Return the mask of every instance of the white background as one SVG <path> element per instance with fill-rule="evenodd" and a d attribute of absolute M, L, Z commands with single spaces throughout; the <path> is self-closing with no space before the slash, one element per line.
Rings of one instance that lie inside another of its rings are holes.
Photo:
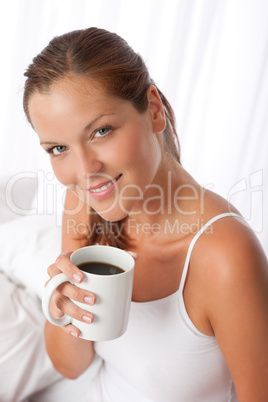
<path fill-rule="evenodd" d="M 267 215 L 268 193 L 267 185 L 268 165 L 267 157 L 268 139 L 268 0 L 262 0 L 95 0 L 9 0 L 0 4 L 0 27 L 1 61 L 0 66 L 1 88 L 0 139 L 0 187 L 5 196 L 5 186 L 11 183 L 20 191 L 15 204 L 9 203 L 11 210 L 16 203 L 17 209 L 43 214 L 51 214 L 61 200 L 57 192 L 58 185 L 50 172 L 49 160 L 38 144 L 37 136 L 27 122 L 22 109 L 22 98 L 24 79 L 23 73 L 35 55 L 41 51 L 52 37 L 71 30 L 95 26 L 114 31 L 125 38 L 134 49 L 142 55 L 154 80 L 173 106 L 176 116 L 181 145 L 183 164 L 200 183 L 222 195 L 237 206 L 251 225 L 268 254 L 268 219 Z M 38 177 L 39 190 L 35 190 Z M 12 186 L 8 185 L 9 198 Z M 37 199 L 35 191 L 40 191 Z"/>

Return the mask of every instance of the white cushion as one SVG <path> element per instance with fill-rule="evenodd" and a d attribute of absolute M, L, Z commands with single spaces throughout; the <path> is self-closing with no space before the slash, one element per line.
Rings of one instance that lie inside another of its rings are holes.
<path fill-rule="evenodd" d="M 97 358 L 85 373 L 76 380 L 69 380 L 62 377 L 54 368 L 46 352 L 43 332 L 44 328 L 45 319 L 41 310 L 41 304 L 39 298 L 27 292 L 25 288 L 21 287 L 9 280 L 5 274 L 0 271 L 0 292 L 1 296 L 0 311 L 0 376 L 1 380 L 0 393 L 0 402 L 7 402 L 13 401 L 22 402 L 57 402 L 63 400 L 66 402 L 72 402 L 77 400 L 81 402 L 88 402 L 87 395 L 90 385 L 90 381 L 93 377 L 101 364 L 101 360 Z"/>
<path fill-rule="evenodd" d="M 49 278 L 47 274 L 47 267 L 54 262 L 61 250 L 61 227 L 56 225 L 55 216 L 37 215 L 22 217 L 0 224 L 0 242 L 1 246 L 0 259 L 0 269 L 6 273 L 10 278 L 26 286 L 26 288 L 41 298 L 45 283 Z"/>
<path fill-rule="evenodd" d="M 11 221 L 9 220 L 15 219 L 23 215 L 28 215 L 28 211 L 31 210 L 33 201 L 37 190 L 37 180 L 35 180 L 25 177 L 25 173 L 19 173 L 10 177 L 4 176 L 0 176 L 0 223 Z"/>
<path fill-rule="evenodd" d="M 62 378 L 54 369 L 46 353 L 43 334 L 43 329 L 45 321 L 40 306 L 40 301 L 32 295 L 10 281 L 5 274 L 0 273 L 0 290 L 1 294 L 0 313 L 0 376 L 1 380 L 0 395 L 1 402 L 22 401 L 32 393 L 39 391 L 58 381 Z"/>

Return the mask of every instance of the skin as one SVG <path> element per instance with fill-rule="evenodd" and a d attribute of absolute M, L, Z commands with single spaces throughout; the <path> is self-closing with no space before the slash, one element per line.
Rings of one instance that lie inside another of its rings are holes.
<path fill-rule="evenodd" d="M 34 93 L 29 102 L 30 118 L 45 150 L 55 147 L 50 156 L 55 175 L 68 188 L 63 223 L 63 252 L 47 270 L 51 278 L 61 272 L 80 283 L 83 279 L 83 273 L 69 261 L 70 253 L 85 244 L 73 229 L 69 230 L 70 217 L 76 222 L 76 227 L 85 227 L 89 219 L 88 205 L 92 206 L 103 218 L 113 222 L 126 217 L 127 232 L 132 241 L 130 251 L 137 255 L 132 300 L 140 302 L 160 299 L 173 293 L 178 289 L 185 258 L 191 239 L 204 223 L 217 214 L 237 210 L 223 199 L 210 191 L 206 191 L 165 151 L 163 136 L 165 117 L 162 104 L 155 87 L 151 86 L 147 93 L 149 108 L 141 115 L 130 103 L 108 95 L 100 86 L 87 79 L 73 76 L 54 84 L 48 94 Z M 267 259 L 254 233 L 241 219 L 227 218 L 213 223 L 212 230 L 202 235 L 194 247 L 184 292 L 184 298 L 187 311 L 196 328 L 204 334 L 216 337 L 233 379 L 239 400 L 244 402 L 256 400 L 260 402 L 268 400 L 267 378 L 268 374 L 268 288 Z M 94 343 L 79 339 L 79 330 L 71 325 L 62 328 L 46 323 L 45 335 L 48 353 L 56 369 L 69 378 L 76 378 L 89 366 L 94 357 Z M 80 320 L 94 320 L 93 316 L 73 304 L 68 298 L 94 305 L 96 295 L 67 284 L 59 286 L 52 299 L 51 312 L 56 318 L 66 313 Z M 110 194 L 100 199 L 95 199 L 88 189 L 119 177 Z M 167 219 L 171 226 L 179 221 L 180 231 L 167 231 Z"/>

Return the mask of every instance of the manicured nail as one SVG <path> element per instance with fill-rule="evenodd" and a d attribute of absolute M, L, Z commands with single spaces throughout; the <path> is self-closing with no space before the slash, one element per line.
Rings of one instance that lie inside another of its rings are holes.
<path fill-rule="evenodd" d="M 84 299 L 85 303 L 90 304 L 88 305 L 93 305 L 94 303 L 94 297 L 90 296 L 85 296 Z"/>
<path fill-rule="evenodd" d="M 135 261 L 138 259 L 138 254 L 135 252 L 128 251 L 129 254 L 133 257 Z"/>
<path fill-rule="evenodd" d="M 93 321 L 91 316 L 83 315 L 82 318 L 85 322 L 89 323 L 93 323 L 91 322 Z"/>
<path fill-rule="evenodd" d="M 80 275 L 76 273 L 74 273 L 73 276 L 73 278 L 76 283 L 80 283 L 82 279 L 81 275 Z"/>
<path fill-rule="evenodd" d="M 71 331 L 70 334 L 71 336 L 72 334 L 72 336 L 77 338 L 78 336 L 78 335 L 75 331 Z"/>

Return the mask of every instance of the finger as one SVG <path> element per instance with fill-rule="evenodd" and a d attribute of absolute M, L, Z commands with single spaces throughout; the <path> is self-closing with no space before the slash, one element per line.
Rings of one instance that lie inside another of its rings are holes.
<path fill-rule="evenodd" d="M 78 284 L 82 282 L 84 277 L 83 272 L 72 263 L 70 259 L 71 252 L 65 252 L 60 254 L 56 260 L 55 264 L 58 269 L 62 272 L 64 273 L 71 279 Z"/>
<path fill-rule="evenodd" d="M 66 297 L 61 295 L 57 297 L 55 302 L 56 302 L 57 309 L 63 313 L 75 319 L 85 323 L 90 324 L 94 321 L 94 317 L 92 313 L 80 308 Z"/>
<path fill-rule="evenodd" d="M 64 283 L 60 285 L 57 289 L 61 294 L 73 300 L 90 305 L 91 305 L 95 304 L 96 300 L 96 298 L 95 294 L 87 290 L 83 289 L 71 284 L 68 282 L 64 282 Z"/>
<path fill-rule="evenodd" d="M 54 292 L 50 300 L 49 309 L 51 314 L 53 318 L 57 319 L 61 318 L 64 314 L 59 308 L 58 305 L 59 307 L 62 303 L 57 300 L 62 297 L 64 297 L 61 295 L 57 293 L 59 292 L 55 291 Z"/>
<path fill-rule="evenodd" d="M 93 293 L 70 284 L 69 282 L 65 282 L 56 289 L 53 293 L 50 302 L 50 311 L 53 317 L 57 319 L 62 317 L 66 311 L 63 307 L 66 302 L 68 301 L 72 303 L 69 299 L 71 299 L 89 305 L 94 305 L 96 301 L 96 297 Z M 67 314 L 72 316 L 72 314 L 67 312 Z"/>
<path fill-rule="evenodd" d="M 47 272 L 50 278 L 54 277 L 55 276 L 60 273 L 61 273 L 61 272 L 55 263 L 51 264 L 47 269 Z"/>
<path fill-rule="evenodd" d="M 128 251 L 126 249 L 126 252 L 132 256 L 134 258 L 135 262 L 138 260 L 138 254 L 136 252 Z"/>
<path fill-rule="evenodd" d="M 80 335 L 81 334 L 79 329 L 73 325 L 72 324 L 68 324 L 68 325 L 61 327 L 64 332 L 68 334 L 74 336 L 72 337 L 78 338 Z"/>

